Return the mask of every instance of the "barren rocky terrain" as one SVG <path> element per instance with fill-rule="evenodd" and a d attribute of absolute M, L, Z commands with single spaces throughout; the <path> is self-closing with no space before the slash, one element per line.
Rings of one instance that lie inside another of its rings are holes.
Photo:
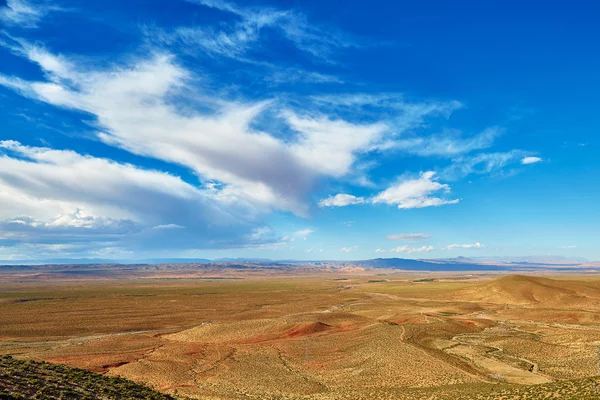
<path fill-rule="evenodd" d="M 132 380 L 177 398 L 208 399 L 358 399 L 363 398 L 432 399 L 595 398 L 598 369 L 597 345 L 600 341 L 600 280 L 593 275 L 556 275 L 551 277 L 462 273 L 413 273 L 393 271 L 348 269 L 319 273 L 309 272 L 292 276 L 265 272 L 227 279 L 105 279 L 38 282 L 21 278 L 4 283 L 0 292 L 0 352 L 22 360 L 30 359 L 58 363 Z"/>

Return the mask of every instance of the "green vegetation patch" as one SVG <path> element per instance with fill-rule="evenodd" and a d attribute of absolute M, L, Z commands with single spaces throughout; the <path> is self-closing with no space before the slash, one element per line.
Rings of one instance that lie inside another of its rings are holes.
<path fill-rule="evenodd" d="M 90 399 L 138 399 L 161 400 L 174 400 L 173 397 L 157 392 L 147 387 L 119 377 L 109 377 L 96 373 L 80 369 L 52 363 L 16 360 L 9 356 L 2 356 L 0 360 L 0 399 L 59 399 L 63 400 Z"/>

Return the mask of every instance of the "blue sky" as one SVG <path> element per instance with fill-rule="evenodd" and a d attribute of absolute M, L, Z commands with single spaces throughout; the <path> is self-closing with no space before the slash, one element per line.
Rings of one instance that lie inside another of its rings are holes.
<path fill-rule="evenodd" d="M 0 259 L 216 257 L 263 257 L 275 259 L 363 259 L 379 257 L 415 258 L 556 255 L 600 259 L 599 119 L 600 53 L 596 51 L 600 32 L 593 4 L 572 2 L 458 2 L 319 1 L 231 2 L 217 0 L 87 1 L 4 0 L 0 10 Z"/>

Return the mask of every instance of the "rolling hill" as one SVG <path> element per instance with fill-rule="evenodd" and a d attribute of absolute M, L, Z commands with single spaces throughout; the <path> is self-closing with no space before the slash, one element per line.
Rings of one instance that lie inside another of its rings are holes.
<path fill-rule="evenodd" d="M 519 275 L 509 275 L 497 279 L 493 281 L 475 288 L 463 290 L 455 294 L 456 299 L 504 304 L 520 304 L 571 307 L 575 306 L 580 307 L 600 304 L 600 289 L 597 285 L 585 283 L 580 281 L 558 280 L 540 277 Z"/>

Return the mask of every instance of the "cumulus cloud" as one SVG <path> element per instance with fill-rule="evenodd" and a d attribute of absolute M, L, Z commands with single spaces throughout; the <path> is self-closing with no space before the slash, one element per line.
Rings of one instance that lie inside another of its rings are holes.
<path fill-rule="evenodd" d="M 350 247 L 344 247 L 339 250 L 346 253 L 355 252 L 357 250 L 358 246 L 354 246 Z"/>
<path fill-rule="evenodd" d="M 265 133 L 253 131 L 249 126 L 251 121 L 268 104 L 260 103 L 247 105 L 227 104 L 216 114 L 185 116 L 179 114 L 166 100 L 183 85 L 187 72 L 174 64 L 169 56 L 156 56 L 125 69 L 117 68 L 113 71 L 97 72 L 73 72 L 75 67 L 40 50 L 27 52 L 50 76 L 52 81 L 27 83 L 27 93 L 53 105 L 88 112 L 96 116 L 100 132 L 98 136 L 102 141 L 140 155 L 157 158 L 189 167 L 206 179 L 224 182 L 228 186 L 219 192 L 222 197 L 231 199 L 248 198 L 257 203 L 300 213 L 307 212 L 302 198 L 312 185 L 318 172 L 307 167 L 284 143 Z M 32 57 L 41 52 L 45 57 Z"/>
<path fill-rule="evenodd" d="M 537 163 L 542 161 L 543 160 L 539 157 L 531 156 L 527 157 L 525 157 L 521 160 L 521 164 L 523 164 L 524 165 Z"/>
<path fill-rule="evenodd" d="M 376 195 L 372 200 L 373 203 L 382 203 L 394 205 L 401 209 L 419 208 L 449 204 L 455 204 L 459 202 L 459 199 L 445 199 L 438 197 L 432 197 L 431 194 L 438 192 L 446 193 L 450 191 L 450 187 L 446 184 L 442 184 L 434 180 L 436 173 L 432 171 L 422 172 L 419 178 L 405 180 L 392 186 Z"/>
<path fill-rule="evenodd" d="M 349 194 L 341 193 L 333 196 L 328 197 L 320 201 L 319 204 L 320 207 L 342 207 L 354 204 L 360 204 L 365 203 L 365 199 L 362 197 L 357 197 Z"/>
<path fill-rule="evenodd" d="M 464 249 L 479 249 L 484 247 L 484 245 L 478 242 L 471 244 L 454 244 L 448 245 L 443 248 L 443 250 Z"/>
<path fill-rule="evenodd" d="M 405 179 L 370 198 L 358 197 L 344 193 L 329 197 L 320 201 L 318 206 L 325 207 L 340 207 L 368 202 L 374 204 L 383 203 L 397 206 L 400 209 L 420 208 L 459 203 L 460 199 L 449 199 L 431 196 L 436 192 L 449 193 L 450 189 L 449 185 L 439 183 L 435 178 L 435 172 L 431 171 L 421 173 L 419 178 L 413 179 Z"/>
<path fill-rule="evenodd" d="M 415 241 L 427 239 L 432 237 L 432 235 L 423 233 L 409 233 L 407 234 L 395 234 L 387 235 L 386 238 L 392 240 L 398 240 Z"/>
<path fill-rule="evenodd" d="M 400 246 L 392 249 L 390 250 L 391 252 L 406 253 L 411 253 L 428 252 L 434 250 L 434 247 L 432 246 L 410 247 L 405 245 L 404 246 Z"/>
<path fill-rule="evenodd" d="M 224 247 L 252 241 L 243 236 L 245 232 L 255 228 L 260 216 L 251 205 L 238 202 L 234 204 L 222 200 L 218 194 L 197 188 L 170 174 L 153 170 L 146 170 L 130 165 L 84 155 L 71 151 L 26 146 L 14 141 L 0 141 L 0 176 L 0 217 L 3 234 L 10 234 L 13 242 L 59 239 L 71 240 L 85 234 L 89 238 L 94 234 L 99 238 L 113 237 L 117 235 L 134 234 L 136 239 L 142 241 L 160 240 L 161 246 L 177 246 L 177 239 L 185 246 L 192 243 Z M 189 236 L 184 235 L 176 239 L 160 236 L 161 229 L 149 229 L 161 225 L 165 227 L 170 225 L 188 226 Z"/>
<path fill-rule="evenodd" d="M 357 124 L 337 119 L 331 119 L 325 116 L 311 117 L 301 117 L 291 112 L 287 112 L 283 114 L 290 128 L 299 133 L 298 140 L 291 148 L 295 155 L 308 166 L 312 166 L 333 177 L 341 177 L 347 174 L 356 160 L 357 153 L 362 152 L 381 139 L 388 130 L 388 126 L 383 123 L 363 124 Z"/>
<path fill-rule="evenodd" d="M 217 97 L 201 96 L 200 111 L 188 110 L 183 114 L 172 101 L 190 90 L 191 72 L 176 64 L 172 55 L 154 54 L 147 58 L 135 60 L 131 63 L 98 70 L 75 63 L 66 57 L 53 54 L 44 49 L 22 42 L 19 53 L 39 65 L 48 77 L 48 81 L 32 82 L 0 75 L 0 83 L 28 96 L 59 107 L 87 112 L 94 116 L 99 140 L 142 156 L 151 157 L 190 168 L 207 184 L 221 183 L 218 195 L 233 202 L 242 199 L 263 207 L 293 212 L 305 216 L 309 210 L 306 199 L 320 178 L 342 178 L 353 173 L 358 156 L 374 149 L 377 144 L 397 134 L 397 128 L 391 129 L 387 122 L 359 123 L 314 112 L 308 113 L 286 108 L 276 115 L 292 133 L 292 138 L 284 138 L 258 129 L 252 124 L 274 103 L 267 101 L 248 103 L 230 102 Z M 417 123 L 429 113 L 433 115 L 445 106 L 424 104 L 401 118 L 408 126 Z M 322 203 L 335 205 L 336 201 L 361 201 L 341 196 Z"/>
<path fill-rule="evenodd" d="M 17 235 L 16 222 L 32 230 L 55 229 L 59 217 L 67 230 L 111 232 L 116 226 L 131 227 L 128 236 L 173 238 L 173 229 L 199 246 L 225 247 L 237 243 L 255 248 L 289 245 L 295 238 L 281 239 L 259 220 L 273 210 L 289 211 L 301 216 L 309 215 L 309 201 L 320 184 L 336 181 L 372 183 L 365 172 L 376 162 L 368 157 L 397 148 L 422 156 L 453 156 L 487 148 L 502 129 L 492 127 L 470 138 L 457 131 L 446 130 L 439 134 L 406 139 L 405 135 L 427 126 L 426 117 L 447 117 L 463 105 L 458 102 L 410 102 L 398 93 L 358 93 L 315 96 L 295 102 L 276 98 L 234 101 L 232 95 L 213 89 L 216 84 L 186 68 L 163 48 L 110 64 L 95 63 L 78 55 L 66 56 L 6 35 L 10 43 L 0 44 L 41 67 L 44 76 L 33 82 L 14 76 L 0 75 L 0 84 L 30 98 L 84 115 L 101 142 L 136 155 L 169 163 L 172 171 L 186 170 L 187 181 L 171 174 L 69 151 L 26 146 L 10 141 L 1 142 L 0 169 L 0 219 Z M 277 31 L 298 49 L 327 61 L 332 50 L 355 45 L 343 36 L 308 24 L 304 16 L 296 11 L 261 7 L 244 7 L 218 0 L 191 0 L 197 4 L 230 14 L 218 27 L 182 27 L 169 32 L 147 31 L 164 43 L 193 43 L 213 57 L 245 58 L 267 30 Z M 414 179 L 405 179 L 370 197 L 360 197 L 342 192 L 319 201 L 320 207 L 337 207 L 365 203 L 387 203 L 405 209 L 458 203 L 458 199 L 445 198 L 451 187 L 438 181 L 431 170 Z M 41 8 L 26 0 L 9 0 L 0 17 L 14 21 L 25 14 L 35 24 L 53 8 Z M 289 66 L 288 75 L 304 81 L 339 83 L 337 77 L 315 73 L 309 74 Z M 469 157 L 456 162 L 465 170 L 496 168 L 493 161 Z M 107 247 L 125 250 L 119 243 Z M 527 156 L 517 152 L 510 158 Z M 272 81 L 283 79 L 273 74 Z"/>

